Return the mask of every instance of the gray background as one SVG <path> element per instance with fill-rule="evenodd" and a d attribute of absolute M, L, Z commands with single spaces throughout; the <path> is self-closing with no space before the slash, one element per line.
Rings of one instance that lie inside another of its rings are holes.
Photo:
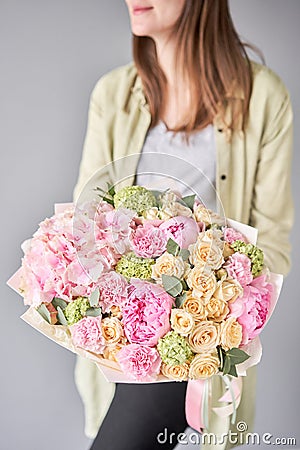
<path fill-rule="evenodd" d="M 56 202 L 70 201 L 77 176 L 86 124 L 89 94 L 97 79 L 110 69 L 127 62 L 131 59 L 131 38 L 126 8 L 123 0 L 0 0 L 0 69 L 1 227 L 1 317 L 0 450 L 85 450 L 91 442 L 83 435 L 83 409 L 73 382 L 74 356 L 46 339 L 19 319 L 25 308 L 20 297 L 5 286 L 5 281 L 18 268 L 21 256 L 20 244 L 33 233 L 39 221 L 52 214 L 52 205 Z M 259 370 L 256 432 L 269 432 L 278 437 L 296 437 L 300 448 L 299 416 L 299 305 L 299 232 L 294 227 L 293 236 L 293 270 L 286 280 L 283 292 L 271 322 L 262 335 L 264 354 Z M 299 43 L 300 0 L 231 0 L 232 14 L 240 34 L 259 46 L 264 53 L 268 65 L 282 77 L 291 94 L 295 115 L 295 151 L 293 169 L 293 184 L 296 206 L 299 189 L 299 113 L 300 101 L 298 83 L 300 78 Z M 296 217 L 298 225 L 300 220 L 298 207 Z"/>

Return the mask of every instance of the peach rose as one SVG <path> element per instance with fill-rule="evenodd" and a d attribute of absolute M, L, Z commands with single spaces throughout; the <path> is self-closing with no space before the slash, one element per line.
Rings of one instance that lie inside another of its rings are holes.
<path fill-rule="evenodd" d="M 222 251 L 214 241 L 205 241 L 198 238 L 195 244 L 191 244 L 188 248 L 190 252 L 190 256 L 189 258 L 191 263 L 195 266 L 200 265 L 204 265 L 209 267 L 212 269 L 216 270 L 220 268 L 224 262 L 223 253 Z"/>
<path fill-rule="evenodd" d="M 188 341 L 191 348 L 195 353 L 204 353 L 209 352 L 215 349 L 219 343 L 220 339 L 219 334 L 219 325 L 211 321 L 203 321 L 196 324 L 189 336 Z"/>
<path fill-rule="evenodd" d="M 203 232 L 199 233 L 199 240 L 201 240 L 205 242 L 211 242 L 213 241 L 223 252 L 225 242 L 223 240 L 223 232 L 220 230 L 215 228 L 211 228 Z"/>
<path fill-rule="evenodd" d="M 117 345 L 109 346 L 108 346 L 104 349 L 103 354 L 104 358 L 109 360 L 111 361 L 118 362 L 116 357 L 118 352 L 122 349 L 124 345 L 120 344 L 115 344 Z"/>
<path fill-rule="evenodd" d="M 207 225 L 215 224 L 219 225 L 223 225 L 224 223 L 224 218 L 223 218 L 219 215 L 209 209 L 206 208 L 203 204 L 199 204 L 194 208 L 194 212 L 193 213 L 194 217 L 197 222 L 204 222 L 206 226 Z"/>
<path fill-rule="evenodd" d="M 210 298 L 208 302 L 205 306 L 207 313 L 207 318 L 214 321 L 219 322 L 223 321 L 227 316 L 229 312 L 229 308 L 226 301 L 223 300 L 219 298 L 215 298 L 214 296 Z"/>
<path fill-rule="evenodd" d="M 206 303 L 211 297 L 215 291 L 217 286 L 217 283 L 215 275 L 213 271 L 206 267 L 200 266 L 196 266 L 188 273 L 187 280 L 188 286 L 192 289 L 192 293 L 194 297 L 198 297 L 202 299 L 203 303 Z"/>
<path fill-rule="evenodd" d="M 243 288 L 242 287 L 238 281 L 232 278 L 228 278 L 218 281 L 216 289 L 213 295 L 215 297 L 221 300 L 223 300 L 227 302 L 234 302 L 238 297 L 242 296 L 243 292 Z"/>
<path fill-rule="evenodd" d="M 188 379 L 189 369 L 189 364 L 185 363 L 181 365 L 176 365 L 172 366 L 164 363 L 162 363 L 161 368 L 161 373 L 168 378 L 178 381 L 183 381 Z"/>
<path fill-rule="evenodd" d="M 210 377 L 218 373 L 219 371 L 220 362 L 218 357 L 216 353 L 204 353 L 206 354 L 196 355 L 191 362 L 189 370 L 189 378 L 197 380 L 198 379 L 205 379 Z"/>
<path fill-rule="evenodd" d="M 155 263 L 152 267 L 152 278 L 158 281 L 161 281 L 162 274 L 171 276 L 175 276 L 179 278 L 182 278 L 187 267 L 187 264 L 183 260 L 181 256 L 176 257 L 166 252 L 164 254 L 157 258 Z"/>
<path fill-rule="evenodd" d="M 205 309 L 203 301 L 198 297 L 193 296 L 191 291 L 187 292 L 187 296 L 182 305 L 182 308 L 186 311 L 191 314 L 191 315 L 194 319 L 195 323 L 203 320 L 207 318 L 207 313 Z"/>
<path fill-rule="evenodd" d="M 165 212 L 161 210 L 160 211 L 157 207 L 153 207 L 143 211 L 142 216 L 147 220 L 167 220 L 173 216 Z"/>
<path fill-rule="evenodd" d="M 171 311 L 171 326 L 175 332 L 176 331 L 179 334 L 186 336 L 190 333 L 194 325 L 194 319 L 192 315 L 188 312 L 186 310 L 182 309 L 173 308 Z"/>
<path fill-rule="evenodd" d="M 220 343 L 224 350 L 228 350 L 234 347 L 239 347 L 242 341 L 242 324 L 238 323 L 235 317 L 229 317 L 228 319 L 221 323 L 220 330 Z"/>
<path fill-rule="evenodd" d="M 110 345 L 118 343 L 123 336 L 124 336 L 123 329 L 122 325 L 119 319 L 115 317 L 107 317 L 101 320 L 101 322 L 102 334 L 105 340 L 106 344 Z"/>

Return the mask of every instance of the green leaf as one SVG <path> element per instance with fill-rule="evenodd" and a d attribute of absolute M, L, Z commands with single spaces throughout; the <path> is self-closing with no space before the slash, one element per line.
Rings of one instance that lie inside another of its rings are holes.
<path fill-rule="evenodd" d="M 217 346 L 217 350 L 220 361 L 220 370 L 223 371 L 224 359 L 224 353 L 225 353 L 221 346 Z"/>
<path fill-rule="evenodd" d="M 233 348 L 229 350 L 225 353 L 230 357 L 231 363 L 231 364 L 235 364 L 233 365 L 239 364 L 245 361 L 250 357 L 247 353 L 242 350 L 238 348 Z"/>
<path fill-rule="evenodd" d="M 97 305 L 99 301 L 100 293 L 99 289 L 97 289 L 99 288 L 95 289 L 92 293 L 89 298 L 89 301 L 91 306 L 95 306 Z"/>
<path fill-rule="evenodd" d="M 231 368 L 231 364 L 230 357 L 225 353 L 224 357 L 223 372 L 224 375 L 229 374 Z"/>
<path fill-rule="evenodd" d="M 37 310 L 42 317 L 50 324 L 51 324 L 51 317 L 50 313 L 47 308 L 45 304 L 41 304 L 37 309 Z"/>
<path fill-rule="evenodd" d="M 179 253 L 179 256 L 181 256 L 183 260 L 183 261 L 187 261 L 190 255 L 190 253 L 188 249 L 181 249 Z"/>
<path fill-rule="evenodd" d="M 188 291 L 189 289 L 189 288 L 185 280 L 181 280 L 181 282 L 183 290 Z"/>
<path fill-rule="evenodd" d="M 85 315 L 88 316 L 96 317 L 100 316 L 102 312 L 100 307 L 98 308 L 90 308 L 86 311 Z"/>
<path fill-rule="evenodd" d="M 182 200 L 186 205 L 186 206 L 192 210 L 193 210 L 194 203 L 196 195 L 194 194 L 192 195 L 186 196 L 182 198 Z"/>
<path fill-rule="evenodd" d="M 108 194 L 109 194 L 113 197 L 115 194 L 115 190 L 114 185 L 112 185 L 109 183 L 107 183 L 108 191 L 107 189 Z"/>
<path fill-rule="evenodd" d="M 67 326 L 68 324 L 67 320 L 61 307 L 58 304 L 57 309 L 57 317 L 61 325 Z"/>
<path fill-rule="evenodd" d="M 186 292 L 183 293 L 183 294 L 177 297 L 176 296 L 175 304 L 177 308 L 180 308 L 185 300 L 187 296 Z"/>
<path fill-rule="evenodd" d="M 102 197 L 104 201 L 105 201 L 113 206 L 114 206 L 114 203 L 113 199 L 107 198 L 109 197 L 103 196 L 105 197 Z"/>
<path fill-rule="evenodd" d="M 68 303 L 64 300 L 57 297 L 56 297 L 51 301 L 53 302 L 51 302 L 53 306 L 57 309 L 58 305 L 63 311 L 66 308 L 67 304 Z"/>
<path fill-rule="evenodd" d="M 168 293 L 175 298 L 176 297 L 181 294 L 183 287 L 182 289 L 182 284 L 180 280 L 176 277 L 163 274 L 162 275 L 162 280 L 163 286 L 167 293 Z"/>
<path fill-rule="evenodd" d="M 230 367 L 230 369 L 228 373 L 228 374 L 233 376 L 235 377 L 239 376 L 237 374 L 236 367 L 233 363 Z"/>
<path fill-rule="evenodd" d="M 180 247 L 179 246 L 173 239 L 169 238 L 167 242 L 167 252 L 173 255 L 173 256 L 177 256 L 178 255 L 180 251 Z"/>

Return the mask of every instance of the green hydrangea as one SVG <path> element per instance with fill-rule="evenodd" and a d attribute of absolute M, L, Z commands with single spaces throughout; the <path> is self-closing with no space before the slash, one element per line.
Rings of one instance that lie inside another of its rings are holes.
<path fill-rule="evenodd" d="M 68 323 L 68 325 L 72 325 L 76 323 L 80 320 L 86 315 L 86 311 L 91 307 L 89 302 L 87 298 L 80 297 L 75 300 L 69 303 L 68 304 L 64 310 L 64 313 Z"/>
<path fill-rule="evenodd" d="M 264 261 L 264 256 L 263 251 L 254 245 L 249 243 L 247 244 L 242 241 L 238 240 L 231 244 L 231 246 L 236 252 L 242 253 L 248 256 L 251 260 L 251 270 L 254 277 L 258 276 L 262 272 Z"/>
<path fill-rule="evenodd" d="M 149 191 L 145 188 L 140 186 L 129 186 L 131 187 L 126 187 L 122 189 L 114 195 L 114 204 L 115 208 L 124 207 L 136 211 L 139 215 L 145 210 L 156 206 L 156 199 L 154 195 Z"/>
<path fill-rule="evenodd" d="M 155 262 L 155 260 L 151 258 L 145 258 L 136 256 L 133 252 L 131 252 L 122 256 L 117 265 L 115 270 L 122 275 L 128 279 L 132 278 L 136 278 L 148 280 L 151 279 L 152 271 L 152 267 Z"/>
<path fill-rule="evenodd" d="M 176 365 L 180 365 L 192 359 L 194 355 L 185 338 L 174 331 L 169 331 L 163 338 L 159 339 L 157 347 L 159 353 L 163 362 L 167 364 L 172 366 Z"/>

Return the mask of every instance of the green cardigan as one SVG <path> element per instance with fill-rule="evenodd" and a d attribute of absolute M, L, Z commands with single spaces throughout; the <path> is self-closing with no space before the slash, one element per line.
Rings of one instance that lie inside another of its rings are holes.
<path fill-rule="evenodd" d="M 287 274 L 290 267 L 290 252 L 289 235 L 293 220 L 293 206 L 291 192 L 290 173 L 292 153 L 292 111 L 289 95 L 284 85 L 277 75 L 264 66 L 253 63 L 253 89 L 251 97 L 248 122 L 245 132 L 232 132 L 223 125 L 217 116 L 214 122 L 216 149 L 216 185 L 219 212 L 230 218 L 256 227 L 259 231 L 258 245 L 264 250 L 266 262 L 272 271 Z M 126 66 L 118 68 L 102 77 L 96 85 L 91 95 L 87 130 L 78 181 L 74 191 L 74 199 L 81 201 L 91 197 L 95 186 L 103 186 L 105 181 L 116 183 L 120 186 L 132 184 L 139 157 L 151 120 L 149 109 L 144 95 L 141 80 L 133 63 Z M 114 384 L 106 382 L 98 369 L 89 361 L 78 358 L 75 374 L 78 388 L 84 401 L 86 417 L 86 434 L 91 437 L 95 436 L 109 407 L 114 394 Z M 251 369 L 244 382 L 243 397 L 239 408 L 237 420 L 245 420 L 251 428 L 254 414 L 254 396 L 255 370 Z M 211 425 L 212 431 L 225 432 L 229 427 L 229 422 L 214 415 Z M 215 396 L 221 387 L 217 378 L 215 382 Z M 243 95 L 237 92 L 232 97 L 243 100 Z M 226 118 L 230 118 L 231 110 L 227 107 Z M 214 448 L 225 448 L 223 444 Z"/>

